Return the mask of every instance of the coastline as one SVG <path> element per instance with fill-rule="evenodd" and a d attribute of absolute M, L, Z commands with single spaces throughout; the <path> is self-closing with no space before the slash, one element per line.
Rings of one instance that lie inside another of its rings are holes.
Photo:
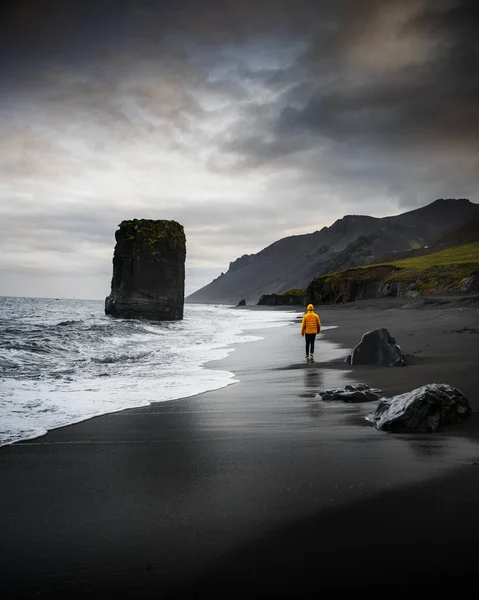
<path fill-rule="evenodd" d="M 471 334 L 478 312 L 450 309 L 411 312 L 383 305 L 364 309 L 323 307 L 318 311 L 324 325 L 340 325 L 324 331 L 318 339 L 314 366 L 304 364 L 299 322 L 255 332 L 264 339 L 238 345 L 225 359 L 206 365 L 232 371 L 240 383 L 192 397 L 106 415 L 49 432 L 43 437 L 0 448 L 0 468 L 6 491 L 0 499 L 2 547 L 0 555 L 5 597 L 126 597 L 205 597 L 222 590 L 229 595 L 299 595 L 312 589 L 369 587 L 391 580 L 391 559 L 401 559 L 400 582 L 434 588 L 440 571 L 442 588 L 454 584 L 458 566 L 464 581 L 475 574 L 474 546 L 479 532 L 479 522 L 472 509 L 479 500 L 476 463 L 479 455 L 475 423 L 478 409 L 477 335 Z M 320 403 L 315 396 L 316 389 L 362 381 L 390 395 L 440 378 L 466 392 L 473 407 L 472 419 L 458 427 L 427 435 L 392 435 L 374 430 L 363 419 L 372 406 Z M 350 368 L 343 359 L 371 324 L 388 327 L 406 353 L 407 368 Z M 342 345 L 337 358 L 321 363 L 321 339 Z"/>

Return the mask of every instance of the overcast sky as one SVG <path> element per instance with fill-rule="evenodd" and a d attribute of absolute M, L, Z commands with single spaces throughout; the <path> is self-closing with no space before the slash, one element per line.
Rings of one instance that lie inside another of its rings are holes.
<path fill-rule="evenodd" d="M 347 214 L 393 215 L 425 205 L 440 197 L 464 197 L 479 201 L 479 21 L 475 2 L 453 0 L 99 0 L 8 0 L 0 19 L 0 295 L 15 295 L 104 299 L 110 289 L 115 229 L 124 218 L 175 219 L 184 226 L 187 239 L 187 294 L 203 286 L 228 268 L 229 262 L 246 253 L 255 253 L 284 236 L 313 232 Z"/>

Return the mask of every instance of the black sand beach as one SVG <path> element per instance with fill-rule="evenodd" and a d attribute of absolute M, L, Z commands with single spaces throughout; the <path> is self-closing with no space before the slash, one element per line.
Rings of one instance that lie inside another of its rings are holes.
<path fill-rule="evenodd" d="M 262 332 L 264 340 L 239 345 L 229 357 L 210 366 L 235 372 L 238 384 L 190 398 L 112 414 L 53 431 L 46 436 L 0 449 L 1 496 L 0 501 L 0 575 L 2 598 L 110 598 L 309 596 L 324 589 L 377 590 L 384 594 L 396 590 L 461 591 L 477 580 L 479 525 L 477 510 L 479 503 L 479 311 L 466 301 L 401 308 L 406 302 L 379 301 L 342 307 L 317 307 L 324 325 L 339 327 L 323 331 L 318 340 L 315 365 L 304 365 L 299 322 Z M 351 405 L 320 402 L 315 396 L 315 390 L 349 382 L 364 382 L 381 389 L 388 396 L 434 382 L 455 385 L 469 398 L 474 411 L 468 422 L 428 435 L 393 435 L 377 431 L 364 420 L 374 404 Z M 406 353 L 406 368 L 348 367 L 343 359 L 365 331 L 386 326 Z M 322 340 L 339 344 L 332 358 L 324 362 L 321 355 Z"/>

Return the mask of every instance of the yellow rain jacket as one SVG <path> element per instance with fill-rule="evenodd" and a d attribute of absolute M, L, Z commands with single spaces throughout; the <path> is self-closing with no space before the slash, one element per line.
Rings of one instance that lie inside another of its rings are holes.
<path fill-rule="evenodd" d="M 301 328 L 301 335 L 308 334 L 316 334 L 320 332 L 321 327 L 321 323 L 318 315 L 314 311 L 314 306 L 310 303 L 307 308 L 308 312 L 303 316 Z"/>

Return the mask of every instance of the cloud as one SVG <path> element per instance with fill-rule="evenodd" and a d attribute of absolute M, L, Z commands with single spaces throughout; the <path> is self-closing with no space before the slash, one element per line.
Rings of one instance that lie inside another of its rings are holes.
<path fill-rule="evenodd" d="M 125 217 L 178 219 L 186 229 L 188 278 L 197 285 L 201 278 L 226 270 L 228 263 L 244 253 L 256 252 L 281 237 L 316 230 L 351 212 L 381 216 L 420 206 L 442 196 L 477 198 L 479 142 L 479 68 L 477 37 L 477 10 L 472 2 L 456 0 L 338 0 L 261 0 L 231 0 L 219 4 L 210 0 L 69 2 L 19 0 L 7 3 L 0 27 L 0 46 L 4 76 L 0 102 L 0 228 L 3 269 L 25 274 L 48 273 L 59 287 L 61 278 L 71 286 L 68 271 L 96 278 L 89 291 L 110 272 L 114 229 Z"/>
<path fill-rule="evenodd" d="M 402 207 L 412 207 L 447 190 L 454 196 L 461 191 L 468 195 L 477 196 L 478 184 L 476 171 L 479 146 L 478 80 L 479 66 L 477 44 L 472 34 L 470 4 L 455 2 L 399 2 L 373 3 L 356 3 L 357 17 L 348 19 L 345 27 L 332 27 L 328 35 L 318 37 L 292 66 L 279 75 L 284 80 L 296 76 L 295 84 L 271 102 L 256 102 L 246 108 L 241 121 L 224 136 L 219 150 L 231 156 L 229 164 L 241 170 L 271 168 L 298 172 L 298 181 L 315 179 L 318 188 L 339 191 L 352 200 L 382 194 Z"/>

